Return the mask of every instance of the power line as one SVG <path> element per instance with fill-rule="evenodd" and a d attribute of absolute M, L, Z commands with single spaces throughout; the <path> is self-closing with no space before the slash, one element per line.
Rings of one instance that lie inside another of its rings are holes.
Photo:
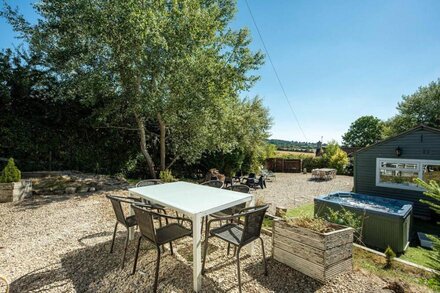
<path fill-rule="evenodd" d="M 307 137 L 304 132 L 302 128 L 298 118 L 288 98 L 286 92 L 282 83 L 275 67 L 270 56 L 269 52 L 263 39 L 258 26 L 251 10 L 248 0 L 245 0 L 245 1 L 254 25 L 256 29 L 260 39 L 263 45 L 264 50 L 266 54 L 274 72 L 279 84 L 285 98 L 294 117 L 300 130 L 304 137 L 307 142 Z"/>

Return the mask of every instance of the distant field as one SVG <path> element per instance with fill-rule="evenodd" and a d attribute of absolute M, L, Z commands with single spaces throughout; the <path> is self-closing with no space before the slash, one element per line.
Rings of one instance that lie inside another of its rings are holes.
<path fill-rule="evenodd" d="M 306 152 L 289 151 L 285 151 L 277 150 L 276 153 L 277 156 L 290 155 L 304 155 L 314 157 L 315 155 L 314 153 Z"/>

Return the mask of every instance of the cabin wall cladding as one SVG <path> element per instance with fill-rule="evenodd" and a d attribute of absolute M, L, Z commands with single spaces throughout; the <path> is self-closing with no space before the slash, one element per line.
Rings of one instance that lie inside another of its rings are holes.
<path fill-rule="evenodd" d="M 271 159 L 266 159 L 266 168 L 274 172 L 289 173 L 300 173 L 302 170 L 302 160 L 300 159 L 293 159 L 273 158 L 269 158 Z"/>
<path fill-rule="evenodd" d="M 336 275 L 343 272 L 348 272 L 352 270 L 353 229 L 336 225 L 340 228 L 335 231 L 327 233 L 318 233 L 305 228 L 288 226 L 284 221 L 274 221 L 273 232 L 273 255 L 274 259 L 285 264 L 302 273 L 322 282 L 326 282 Z"/>

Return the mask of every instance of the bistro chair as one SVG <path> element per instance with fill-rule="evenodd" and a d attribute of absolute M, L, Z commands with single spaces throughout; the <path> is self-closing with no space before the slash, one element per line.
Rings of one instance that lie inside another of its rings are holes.
<path fill-rule="evenodd" d="M 240 260 L 240 254 L 241 248 L 255 240 L 260 239 L 262 247 L 264 266 L 264 273 L 267 277 L 268 272 L 263 240 L 260 235 L 264 216 L 268 208 L 268 205 L 261 205 L 263 206 L 248 207 L 233 215 L 209 220 L 206 229 L 206 235 L 209 235 L 204 244 L 204 251 L 202 267 L 202 276 L 205 272 L 205 266 L 208 248 L 209 237 L 216 237 L 227 242 L 229 244 L 234 245 L 237 249 L 236 258 L 237 256 L 237 269 L 239 292 L 241 292 Z M 228 223 L 222 226 L 210 230 L 211 223 L 222 220 L 227 221 L 232 220 L 236 220 L 237 223 Z M 237 224 L 241 218 L 244 218 L 244 225 Z"/>
<path fill-rule="evenodd" d="M 110 200 L 113 207 L 116 217 L 116 222 L 114 230 L 113 235 L 112 241 L 110 249 L 110 253 L 112 254 L 116 235 L 118 224 L 122 224 L 127 230 L 127 234 L 126 236 L 124 250 L 121 267 L 124 268 L 124 265 L 127 248 L 128 245 L 129 235 L 128 229 L 137 225 L 136 219 L 134 215 L 126 217 L 122 207 L 122 203 L 132 204 L 141 200 L 137 198 L 125 197 L 110 195 L 105 196 Z"/>
<path fill-rule="evenodd" d="M 141 240 L 144 239 L 154 244 L 157 250 L 157 256 L 154 286 L 153 292 L 157 292 L 158 279 L 159 273 L 161 251 L 159 246 L 169 243 L 171 255 L 173 255 L 172 241 L 174 241 L 187 236 L 192 236 L 192 229 L 185 228 L 180 222 L 187 221 L 192 225 L 192 221 L 186 218 L 180 218 L 152 211 L 150 206 L 144 204 L 136 203 L 131 206 L 133 207 L 140 232 L 140 236 L 138 240 L 134 262 L 132 274 L 135 274 L 137 263 Z M 164 218 L 168 224 L 157 229 L 154 226 L 153 220 L 155 217 Z M 168 219 L 173 219 L 179 221 L 176 223 L 168 223 Z"/>
<path fill-rule="evenodd" d="M 140 181 L 136 184 L 136 187 L 150 186 L 151 185 L 163 184 L 163 182 L 159 179 L 149 179 Z"/>
<path fill-rule="evenodd" d="M 243 203 L 236 206 L 211 214 L 211 216 L 215 218 L 233 215 L 242 209 L 245 208 L 246 204 L 247 203 Z M 228 190 L 244 193 L 250 193 L 250 188 L 246 185 L 241 184 L 237 185 L 233 185 L 226 188 Z"/>
<path fill-rule="evenodd" d="M 200 184 L 202 185 L 206 185 L 212 187 L 218 188 L 222 188 L 224 184 L 222 181 L 218 180 L 209 180 L 211 181 L 207 181 Z"/>

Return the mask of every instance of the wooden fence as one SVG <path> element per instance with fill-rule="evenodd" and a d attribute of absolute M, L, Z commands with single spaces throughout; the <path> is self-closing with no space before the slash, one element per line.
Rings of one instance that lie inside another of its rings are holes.
<path fill-rule="evenodd" d="M 300 159 L 293 159 L 273 158 L 269 158 L 271 159 L 266 159 L 266 168 L 274 172 L 291 173 L 298 173 L 302 171 L 302 160 Z"/>

